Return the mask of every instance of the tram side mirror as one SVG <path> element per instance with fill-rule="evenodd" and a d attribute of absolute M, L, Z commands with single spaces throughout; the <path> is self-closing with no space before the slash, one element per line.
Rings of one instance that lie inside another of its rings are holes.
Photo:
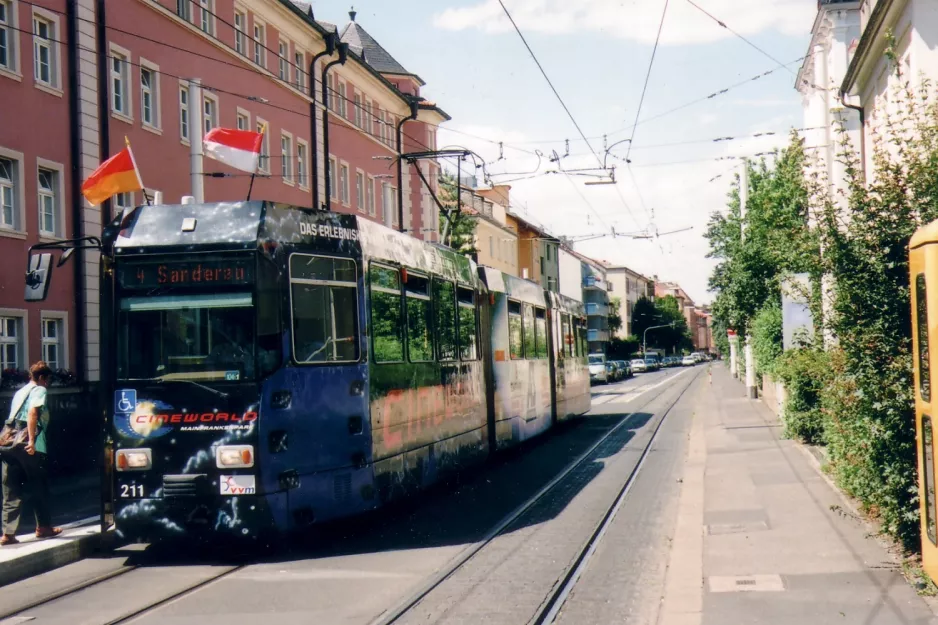
<path fill-rule="evenodd" d="M 52 253 L 42 253 L 29 256 L 29 264 L 26 276 L 26 282 L 24 298 L 26 302 L 43 301 L 46 299 L 51 282 L 52 268 Z"/>

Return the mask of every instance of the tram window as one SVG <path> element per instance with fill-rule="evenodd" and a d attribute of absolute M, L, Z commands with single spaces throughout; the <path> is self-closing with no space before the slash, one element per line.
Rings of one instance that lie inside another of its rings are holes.
<path fill-rule="evenodd" d="M 535 311 L 536 357 L 540 359 L 547 358 L 548 352 L 546 311 L 542 308 L 536 308 Z"/>
<path fill-rule="evenodd" d="M 919 387 L 922 400 L 930 403 L 930 374 L 929 343 L 926 282 L 924 273 L 916 275 L 916 304 L 918 343 L 919 375 Z"/>
<path fill-rule="evenodd" d="M 370 270 L 372 341 L 375 363 L 402 362 L 404 355 L 403 338 L 403 314 L 401 298 L 400 272 L 395 269 L 372 264 Z"/>
<path fill-rule="evenodd" d="M 587 328 L 586 320 L 583 318 L 579 318 L 579 326 L 577 329 L 577 340 L 579 347 L 579 356 L 584 357 L 587 355 L 588 351 Z"/>
<path fill-rule="evenodd" d="M 407 322 L 408 332 L 408 350 L 411 362 L 427 362 L 433 360 L 433 350 L 430 290 L 430 283 L 429 278 L 411 274 L 407 278 L 405 289 L 406 293 Z"/>
<path fill-rule="evenodd" d="M 290 257 L 290 271 L 292 304 L 294 360 L 299 363 L 344 362 L 358 361 L 359 355 L 357 332 L 357 277 L 354 260 L 295 254 Z"/>
<path fill-rule="evenodd" d="M 460 358 L 466 361 L 477 360 L 477 312 L 474 300 L 474 290 L 467 288 L 457 287 L 459 335 Z"/>
<path fill-rule="evenodd" d="M 433 279 L 433 297 L 436 316 L 436 334 L 438 342 L 438 356 L 440 361 L 451 361 L 457 359 L 457 337 L 455 287 L 452 282 Z"/>
<path fill-rule="evenodd" d="M 525 358 L 530 359 L 537 358 L 535 333 L 534 312 L 533 306 L 524 303 L 523 308 L 523 324 L 524 348 Z"/>
<path fill-rule="evenodd" d="M 932 422 L 930 416 L 922 415 L 922 456 L 924 467 L 925 514 L 927 536 L 932 543 L 938 545 L 938 536 L 936 536 L 935 475 Z"/>
<path fill-rule="evenodd" d="M 521 303 L 509 300 L 508 305 L 509 339 L 510 355 L 512 359 L 521 359 L 524 357 L 523 346 L 523 326 L 521 312 Z"/>
<path fill-rule="evenodd" d="M 562 314 L 561 317 L 562 330 L 563 352 L 568 357 L 573 357 L 573 336 L 571 326 L 571 318 L 569 314 Z"/>

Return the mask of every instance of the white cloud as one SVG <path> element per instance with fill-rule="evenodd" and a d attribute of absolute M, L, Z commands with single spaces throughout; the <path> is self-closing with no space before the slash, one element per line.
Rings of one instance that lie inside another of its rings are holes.
<path fill-rule="evenodd" d="M 524 33 L 566 34 L 586 32 L 601 33 L 646 44 L 654 43 L 664 2 L 644 0 L 504 0 L 514 19 Z M 810 28 L 818 7 L 815 0 L 700 0 L 699 5 L 742 35 L 752 35 L 765 31 L 774 31 L 789 35 L 804 35 Z M 681 45 L 708 43 L 734 36 L 688 3 L 671 1 L 661 37 L 663 45 Z M 455 8 L 451 7 L 434 16 L 435 27 L 448 30 L 478 29 L 488 33 L 511 32 L 512 27 L 497 0 L 477 0 L 473 5 Z"/>

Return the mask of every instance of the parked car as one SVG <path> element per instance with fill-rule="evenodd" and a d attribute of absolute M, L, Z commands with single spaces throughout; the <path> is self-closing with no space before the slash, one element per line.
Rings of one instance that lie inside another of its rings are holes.
<path fill-rule="evenodd" d="M 680 359 L 673 357 L 666 357 L 663 363 L 664 366 L 668 368 L 678 366 L 680 363 Z"/>
<path fill-rule="evenodd" d="M 691 355 L 685 355 L 682 360 L 682 366 L 694 366 L 697 364 L 697 360 Z"/>
<path fill-rule="evenodd" d="M 645 360 L 641 359 L 633 359 L 630 363 L 631 368 L 633 372 L 644 372 L 648 371 Z"/>
<path fill-rule="evenodd" d="M 660 369 L 660 364 L 657 358 L 653 356 L 646 356 L 644 360 L 645 361 L 646 369 L 649 371 L 656 371 Z"/>
<path fill-rule="evenodd" d="M 613 361 L 607 361 L 605 365 L 607 370 L 607 375 L 608 381 L 613 382 L 619 381 L 622 377 L 620 371 Z"/>
<path fill-rule="evenodd" d="M 623 378 L 630 378 L 633 374 L 630 366 L 627 361 L 618 360 L 613 362 L 621 369 Z"/>
<path fill-rule="evenodd" d="M 590 354 L 588 357 L 588 366 L 590 374 L 590 383 L 606 383 L 609 381 L 609 377 L 606 366 L 605 356 L 601 354 Z"/>

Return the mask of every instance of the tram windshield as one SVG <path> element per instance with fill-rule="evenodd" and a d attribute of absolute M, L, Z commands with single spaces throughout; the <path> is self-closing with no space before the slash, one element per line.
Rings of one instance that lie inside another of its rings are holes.
<path fill-rule="evenodd" d="M 130 297 L 123 298 L 119 305 L 117 370 L 119 379 L 141 379 L 219 381 L 236 381 L 255 378 L 255 354 L 254 309 L 251 294 L 246 292 Z"/>

